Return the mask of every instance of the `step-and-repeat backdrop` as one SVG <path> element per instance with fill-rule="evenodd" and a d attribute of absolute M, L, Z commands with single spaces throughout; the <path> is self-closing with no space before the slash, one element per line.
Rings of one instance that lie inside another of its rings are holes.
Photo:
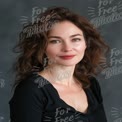
<path fill-rule="evenodd" d="M 11 91 L 11 84 L 13 83 L 14 79 L 14 75 L 12 72 L 12 65 L 15 60 L 16 56 L 12 51 L 13 46 L 17 43 L 18 39 L 18 35 L 22 28 L 22 25 L 27 23 L 29 21 L 34 21 L 34 20 L 38 14 L 45 11 L 48 7 L 53 6 L 62 6 L 67 7 L 76 12 L 89 19 L 96 27 L 100 32 L 105 41 L 111 46 L 110 55 L 108 56 L 111 67 L 107 68 L 103 71 L 101 73 L 98 77 L 99 82 L 101 87 L 104 100 L 104 104 L 105 110 L 107 116 L 108 122 L 122 122 L 122 0 L 34 0 L 36 1 L 28 0 L 30 1 L 22 0 L 13 0 L 9 1 L 7 0 L 3 0 L 5 1 L 0 1 L 0 13 L 1 11 L 0 24 L 0 122 L 8 122 L 10 121 L 9 114 L 9 106 L 8 102 L 10 99 L 13 93 Z"/>

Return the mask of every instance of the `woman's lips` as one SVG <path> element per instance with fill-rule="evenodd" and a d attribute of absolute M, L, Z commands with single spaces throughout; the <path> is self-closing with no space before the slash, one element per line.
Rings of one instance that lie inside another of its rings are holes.
<path fill-rule="evenodd" d="M 60 56 L 60 58 L 67 60 L 67 59 L 71 59 L 76 55 L 67 55 L 65 56 Z"/>

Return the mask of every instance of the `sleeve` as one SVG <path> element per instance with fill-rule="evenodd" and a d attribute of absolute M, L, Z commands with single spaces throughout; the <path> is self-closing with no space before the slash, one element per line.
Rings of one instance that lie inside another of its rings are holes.
<path fill-rule="evenodd" d="M 9 103 L 10 105 L 10 114 L 11 122 L 42 122 L 43 113 L 44 107 L 44 99 L 43 95 L 44 96 L 41 89 L 37 87 L 37 85 L 33 83 L 28 83 L 26 84 L 17 86 L 14 92 L 14 94 L 12 98 Z"/>
<path fill-rule="evenodd" d="M 99 83 L 95 77 L 92 77 L 91 80 L 91 89 L 97 99 L 99 103 L 102 103 L 103 101 L 103 99 L 100 86 Z"/>

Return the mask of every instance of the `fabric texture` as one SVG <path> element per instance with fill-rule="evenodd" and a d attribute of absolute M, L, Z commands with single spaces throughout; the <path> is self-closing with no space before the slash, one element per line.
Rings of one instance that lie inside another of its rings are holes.
<path fill-rule="evenodd" d="M 101 93 L 101 90 L 98 81 L 94 77 L 90 79 L 91 84 L 90 88 L 84 90 L 87 96 L 88 102 L 88 109 L 87 113 L 82 113 L 78 111 L 74 108 L 63 101 L 58 94 L 57 90 L 54 88 L 52 84 L 43 77 L 37 74 L 37 72 L 33 72 L 28 78 L 18 84 L 16 88 L 12 97 L 9 102 L 10 110 L 10 116 L 11 122 L 107 122 L 107 121 L 103 105 L 103 101 Z"/>

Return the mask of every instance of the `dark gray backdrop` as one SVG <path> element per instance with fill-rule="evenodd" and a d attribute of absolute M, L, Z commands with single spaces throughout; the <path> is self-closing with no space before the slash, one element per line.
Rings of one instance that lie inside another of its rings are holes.
<path fill-rule="evenodd" d="M 109 57 L 108 57 L 111 64 L 111 68 L 103 70 L 98 78 L 101 87 L 104 100 L 105 111 L 107 116 L 108 122 L 122 122 L 122 42 L 121 37 L 122 39 L 122 34 L 120 34 L 122 31 L 122 0 L 33 0 L 35 1 L 29 0 L 30 1 L 22 0 L 13 0 L 9 1 L 7 0 L 3 0 L 5 1 L 0 1 L 0 10 L 1 14 L 0 21 L 1 19 L 0 26 L 0 81 L 0 122 L 9 122 L 9 107 L 8 102 L 10 99 L 12 95 L 11 90 L 11 84 L 14 80 L 14 74 L 12 74 L 11 67 L 13 62 L 14 62 L 16 55 L 12 52 L 12 48 L 16 43 L 18 40 L 18 35 L 22 28 L 22 24 L 27 22 L 28 20 L 32 20 L 39 12 L 43 12 L 44 10 L 50 6 L 62 6 L 67 7 L 84 16 L 88 18 L 98 29 L 105 40 L 110 46 L 111 48 L 111 52 Z"/>

